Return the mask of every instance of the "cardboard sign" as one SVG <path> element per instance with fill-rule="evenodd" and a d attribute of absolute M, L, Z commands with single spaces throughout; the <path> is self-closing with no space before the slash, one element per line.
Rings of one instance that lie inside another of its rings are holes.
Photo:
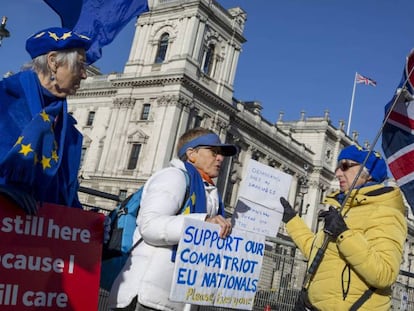
<path fill-rule="evenodd" d="M 268 236 L 276 236 L 282 219 L 283 211 L 280 201 L 281 196 L 287 198 L 291 184 L 292 176 L 281 171 L 254 160 L 250 159 L 247 168 L 246 175 L 243 179 L 240 187 L 239 196 L 232 218 L 233 227 L 254 232 Z"/>
<path fill-rule="evenodd" d="M 183 233 L 177 251 L 172 289 L 170 295 L 170 299 L 195 304 L 249 310 L 253 309 L 254 298 L 258 285 L 265 245 L 265 237 L 249 232 L 233 229 L 232 234 L 225 239 L 219 237 L 220 226 L 193 219 L 186 218 Z"/>
<path fill-rule="evenodd" d="M 103 234 L 103 223 L 104 215 L 79 209 L 50 204 L 43 204 L 36 216 L 27 215 L 19 208 L 5 198 L 0 196 L 0 311 L 51 310 L 74 311 L 97 310 L 98 302 L 100 268 Z"/>

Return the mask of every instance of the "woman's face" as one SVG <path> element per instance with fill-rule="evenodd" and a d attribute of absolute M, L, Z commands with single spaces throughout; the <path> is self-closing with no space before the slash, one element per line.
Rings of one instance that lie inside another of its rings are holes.
<path fill-rule="evenodd" d="M 192 149 L 189 154 L 189 159 L 192 164 L 197 168 L 201 170 L 205 173 L 211 178 L 218 177 L 224 157 L 221 153 L 221 148 L 217 147 L 202 146 Z"/>
<path fill-rule="evenodd" d="M 54 64 L 54 72 L 55 80 L 51 82 L 51 86 L 48 89 L 55 95 L 62 98 L 75 94 L 77 90 L 80 86 L 81 80 L 86 79 L 85 54 L 84 49 L 79 49 L 78 52 L 77 59 L 73 68 L 67 63 L 63 64 Z"/>
<path fill-rule="evenodd" d="M 361 165 L 351 160 L 341 160 L 338 165 L 335 171 L 335 175 L 339 182 L 340 190 L 344 192 L 348 191 L 352 184 L 360 169 Z M 359 186 L 367 182 L 367 178 L 361 174 L 356 182 L 355 187 Z"/>

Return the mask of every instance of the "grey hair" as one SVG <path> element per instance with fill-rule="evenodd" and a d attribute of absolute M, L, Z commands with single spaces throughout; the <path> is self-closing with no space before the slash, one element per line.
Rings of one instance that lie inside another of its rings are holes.
<path fill-rule="evenodd" d="M 370 174 L 368 169 L 364 166 L 360 175 L 363 178 L 367 178 L 365 179 L 370 180 L 372 178 Z"/>
<path fill-rule="evenodd" d="M 67 64 L 71 70 L 75 70 L 77 65 L 79 53 L 77 49 L 70 49 L 68 50 L 60 51 L 56 51 L 56 61 L 58 65 Z M 33 59 L 29 62 L 22 66 L 22 70 L 32 70 L 38 73 L 40 73 L 46 76 L 50 73 L 50 69 L 48 65 L 47 58 L 47 54 L 43 54 Z"/>

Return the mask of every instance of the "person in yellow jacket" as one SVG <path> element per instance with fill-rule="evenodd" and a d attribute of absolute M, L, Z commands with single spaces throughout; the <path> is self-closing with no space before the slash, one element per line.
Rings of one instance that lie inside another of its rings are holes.
<path fill-rule="evenodd" d="M 319 310 L 323 311 L 348 310 L 374 310 L 378 311 L 391 309 L 391 287 L 397 278 L 403 255 L 403 247 L 407 234 L 407 227 L 404 201 L 399 188 L 385 185 L 384 182 L 387 178 L 387 165 L 378 153 L 369 151 L 357 146 L 353 145 L 343 148 L 339 155 L 335 175 L 339 182 L 340 190 L 329 195 L 323 201 L 330 209 L 319 214 L 325 221 L 324 229 L 316 233 L 312 232 L 283 197 L 280 199 L 284 209 L 283 220 L 286 224 L 287 231 L 304 256 L 308 259 L 311 264 L 318 250 L 322 245 L 326 235 L 329 235 L 329 242 L 318 268 L 306 286 L 305 295 L 301 295 L 296 310 Z M 368 157 L 360 174 L 359 171 L 367 156 Z M 354 189 L 350 189 L 356 177 Z M 346 198 L 350 190 L 350 195 Z"/>

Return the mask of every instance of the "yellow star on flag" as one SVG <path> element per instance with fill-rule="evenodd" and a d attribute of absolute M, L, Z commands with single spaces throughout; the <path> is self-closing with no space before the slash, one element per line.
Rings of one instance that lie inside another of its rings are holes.
<path fill-rule="evenodd" d="M 65 32 L 61 37 L 60 39 L 65 40 L 70 37 L 72 36 L 72 32 Z"/>
<path fill-rule="evenodd" d="M 190 214 L 190 206 L 186 206 L 184 210 L 182 212 L 183 215 L 187 215 Z"/>
<path fill-rule="evenodd" d="M 49 115 L 44 111 L 46 110 L 42 110 L 42 112 L 40 114 L 41 118 L 42 116 L 43 121 L 47 122 L 48 120 L 50 123 Z"/>
<path fill-rule="evenodd" d="M 78 34 L 79 37 L 87 40 L 91 40 L 91 38 L 87 36 L 80 34 Z"/>
<path fill-rule="evenodd" d="M 45 33 L 46 32 L 41 32 L 34 37 L 35 38 L 37 38 L 35 39 L 42 37 Z"/>
<path fill-rule="evenodd" d="M 21 150 L 18 152 L 24 155 L 25 156 L 26 156 L 31 152 L 33 152 L 33 148 L 32 150 L 31 145 L 30 143 L 26 145 L 22 144 L 21 145 Z"/>
<path fill-rule="evenodd" d="M 24 137 L 25 136 L 19 136 L 14 146 L 21 144 Z"/>
<path fill-rule="evenodd" d="M 51 158 L 48 158 L 43 155 L 42 154 L 42 158 L 41 163 L 44 171 L 47 168 L 51 168 L 50 162 L 51 160 Z"/>
<path fill-rule="evenodd" d="M 52 156 L 51 156 L 54 161 L 57 162 L 58 162 L 59 157 L 58 156 L 56 150 L 53 150 L 52 152 Z"/>
<path fill-rule="evenodd" d="M 48 32 L 50 37 L 52 38 L 56 41 L 60 40 L 59 39 L 59 38 L 56 33 L 52 32 Z"/>

